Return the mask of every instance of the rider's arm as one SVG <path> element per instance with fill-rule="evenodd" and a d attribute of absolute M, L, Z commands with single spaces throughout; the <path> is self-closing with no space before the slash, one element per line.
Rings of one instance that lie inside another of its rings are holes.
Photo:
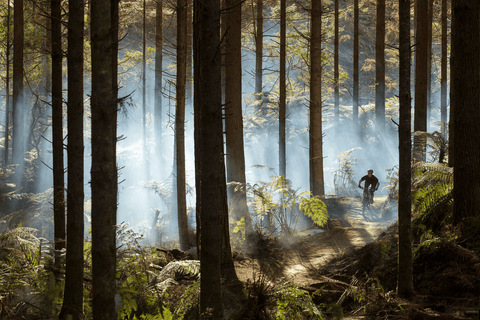
<path fill-rule="evenodd" d="M 361 188 L 361 183 L 364 179 L 366 177 L 362 177 L 359 181 L 358 183 L 358 187 Z"/>

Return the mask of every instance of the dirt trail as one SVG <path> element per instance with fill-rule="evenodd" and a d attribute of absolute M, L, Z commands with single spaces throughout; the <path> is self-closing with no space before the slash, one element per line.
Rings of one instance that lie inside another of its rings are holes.
<path fill-rule="evenodd" d="M 318 270 L 333 258 L 338 256 L 350 249 L 360 247 L 375 240 L 394 220 L 382 219 L 381 208 L 387 196 L 375 196 L 375 202 L 366 213 L 362 214 L 361 197 L 341 198 L 327 200 L 327 205 L 331 222 L 327 231 L 322 232 L 318 228 L 298 233 L 284 244 L 286 248 L 265 266 L 260 266 L 257 261 L 245 261 L 236 263 L 236 269 L 239 277 L 243 282 L 248 278 L 252 279 L 254 271 L 264 270 L 269 267 L 273 270 L 273 278 L 284 277 L 298 285 L 307 286 L 315 285 L 322 281 L 322 276 L 318 275 Z"/>

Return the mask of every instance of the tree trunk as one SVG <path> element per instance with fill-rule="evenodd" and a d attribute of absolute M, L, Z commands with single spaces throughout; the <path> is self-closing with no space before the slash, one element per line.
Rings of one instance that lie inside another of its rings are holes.
<path fill-rule="evenodd" d="M 248 210 L 245 190 L 246 186 L 245 164 L 242 109 L 242 63 L 241 40 L 241 27 L 242 18 L 241 11 L 242 7 L 240 2 L 233 0 L 226 0 L 226 7 L 227 8 L 226 19 L 227 30 L 225 49 L 225 77 L 226 75 L 225 83 L 226 87 L 225 92 L 226 110 L 225 123 L 227 183 L 236 182 L 241 184 L 241 190 L 235 191 L 238 186 L 232 185 L 228 188 L 228 197 L 231 208 L 232 217 L 236 222 L 244 217 L 246 235 L 253 233 L 253 230 L 250 217 Z"/>
<path fill-rule="evenodd" d="M 147 73 L 146 64 L 146 0 L 143 0 L 143 25 L 142 57 L 142 107 L 143 123 L 142 127 L 143 131 L 143 143 L 142 154 L 144 174 L 145 180 L 149 180 L 149 168 L 147 138 L 147 111 L 148 113 L 146 102 L 146 71 Z"/>
<path fill-rule="evenodd" d="M 324 197 L 323 155 L 322 146 L 323 148 L 322 135 L 322 95 L 321 91 L 322 87 L 321 77 L 322 69 L 321 48 L 322 44 L 321 41 L 322 23 L 321 19 L 322 11 L 322 1 L 313 1 L 311 15 L 311 30 L 310 55 L 311 59 L 310 90 L 309 141 L 309 154 L 310 176 L 310 188 L 313 196 Z"/>
<path fill-rule="evenodd" d="M 24 132 L 25 122 L 23 73 L 24 22 L 23 19 L 23 0 L 16 0 L 14 3 L 14 39 L 13 84 L 13 128 L 12 151 L 12 163 L 20 165 L 16 169 L 16 182 L 20 183 L 22 179 L 22 175 L 24 159 L 25 145 L 25 136 Z"/>
<path fill-rule="evenodd" d="M 415 75 L 415 98 L 414 131 L 427 131 L 427 86 L 428 77 L 427 73 L 428 53 L 427 47 L 428 41 L 428 0 L 417 0 L 417 34 L 415 50 L 416 54 Z M 414 142 L 414 159 L 418 161 L 425 161 L 425 148 L 423 140 L 419 137 L 415 137 Z"/>
<path fill-rule="evenodd" d="M 376 132 L 380 135 L 384 134 L 385 124 L 385 0 L 377 0 L 376 30 L 376 35 L 375 56 L 376 64 L 375 91 L 376 95 L 375 102 L 375 110 Z"/>
<path fill-rule="evenodd" d="M 177 210 L 178 223 L 179 231 L 180 249 L 185 251 L 189 248 L 188 237 L 188 223 L 186 203 L 186 184 L 185 161 L 185 112 L 186 78 L 186 63 L 187 9 L 187 0 L 177 0 L 177 61 L 176 84 L 176 108 L 175 119 L 176 155 L 175 159 L 177 164 L 176 176 Z"/>
<path fill-rule="evenodd" d="M 456 61 L 455 53 L 453 49 L 451 49 L 450 54 L 450 93 L 449 130 L 448 158 L 448 167 L 454 167 L 455 161 L 455 115 L 455 106 L 456 102 L 455 93 L 455 89 L 453 83 L 453 78 L 455 74 L 455 59 Z M 451 19 L 451 25 L 452 35 L 455 28 L 455 16 L 452 12 Z M 453 48 L 453 39 L 451 35 L 451 45 Z M 453 12 L 453 4 L 451 1 L 451 8 Z"/>
<path fill-rule="evenodd" d="M 92 1 L 91 7 L 92 71 L 92 94 L 91 99 L 92 121 L 92 162 L 91 177 L 92 199 L 92 280 L 93 291 L 92 301 L 93 319 L 116 319 L 115 305 L 116 257 L 116 238 L 117 180 L 116 150 L 117 100 L 118 89 L 117 80 L 118 28 L 118 0 Z"/>
<path fill-rule="evenodd" d="M 225 4 L 227 11 L 225 18 L 226 27 L 225 60 L 225 102 L 226 106 L 225 117 L 226 161 L 226 183 L 237 182 L 242 185 L 242 190 L 235 191 L 237 186 L 233 185 L 229 186 L 227 197 L 231 206 L 232 218 L 236 222 L 243 218 L 244 219 L 246 235 L 252 234 L 253 230 L 248 210 L 245 190 L 246 186 L 245 164 L 243 130 L 242 103 L 242 61 L 241 46 L 242 10 L 241 1 L 235 0 L 226 0 Z M 230 247 L 229 224 L 229 218 L 227 214 L 222 217 L 223 239 L 224 247 L 222 257 L 222 271 L 227 275 L 226 279 L 233 281 L 238 280 L 235 271 Z"/>
<path fill-rule="evenodd" d="M 480 148 L 477 147 L 480 140 L 480 132 L 477 127 L 480 120 L 480 75 L 480 28 L 480 2 L 469 0 L 452 0 L 452 14 L 454 18 L 454 26 L 452 30 L 452 54 L 455 58 L 453 67 L 454 71 L 452 79 L 452 90 L 455 94 L 455 114 L 454 118 L 455 134 L 454 140 L 455 148 L 454 187 L 453 191 L 454 201 L 453 211 L 455 224 L 463 223 L 467 226 L 474 227 L 473 220 L 467 221 L 466 218 L 474 218 L 478 220 L 480 216 L 480 207 L 477 202 L 480 188 Z"/>
<path fill-rule="evenodd" d="M 354 50 L 353 57 L 353 125 L 358 135 L 359 122 L 358 124 L 359 100 L 359 0 L 354 0 L 354 47 L 353 52 Z"/>
<path fill-rule="evenodd" d="M 280 10 L 280 69 L 279 92 L 279 175 L 286 177 L 286 0 L 280 0 L 281 9 Z"/>
<path fill-rule="evenodd" d="M 334 29 L 334 116 L 335 136 L 338 137 L 339 133 L 339 0 L 335 0 Z"/>
<path fill-rule="evenodd" d="M 163 172 L 163 160 L 162 149 L 163 145 L 162 140 L 162 121 L 163 117 L 162 108 L 162 73 L 163 57 L 162 53 L 163 45 L 163 0 L 156 0 L 156 39 L 155 66 L 155 96 L 154 119 L 155 152 L 155 156 L 157 160 L 161 172 Z M 160 179 L 164 179 L 162 173 L 160 173 Z"/>
<path fill-rule="evenodd" d="M 60 260 L 58 251 L 65 248 L 65 239 L 66 235 L 65 226 L 65 201 L 63 147 L 63 126 L 62 79 L 62 61 L 63 55 L 62 51 L 61 12 L 61 0 L 51 0 L 51 18 L 52 58 L 52 131 L 53 153 L 53 173 L 54 195 L 54 232 L 56 256 L 55 257 L 55 264 L 56 268 L 60 269 Z"/>
<path fill-rule="evenodd" d="M 200 298 L 200 314 L 208 311 L 212 319 L 220 319 L 222 315 L 222 299 L 220 278 L 221 270 L 221 214 L 225 209 L 226 195 L 221 192 L 225 185 L 225 172 L 223 148 L 223 132 L 221 99 L 221 71 L 220 38 L 220 8 L 219 1 L 213 0 L 194 0 L 194 79 L 195 147 L 195 152 L 197 191 L 197 212 L 200 216 L 201 244 L 200 255 L 200 262 L 202 272 Z"/>
<path fill-rule="evenodd" d="M 411 218 L 411 109 L 410 78 L 411 51 L 410 48 L 410 0 L 399 0 L 399 31 L 400 53 L 399 80 L 400 116 L 399 139 L 399 205 L 398 209 L 399 215 L 399 242 L 398 277 L 397 288 L 399 296 L 403 298 L 410 298 L 413 294 L 413 283 L 412 274 L 413 270 L 412 249 Z"/>
<path fill-rule="evenodd" d="M 262 100 L 261 94 L 263 90 L 263 44 L 263 0 L 257 0 L 256 5 L 256 18 L 255 41 L 255 95 L 258 100 Z"/>
<path fill-rule="evenodd" d="M 187 28 L 186 39 L 186 51 L 187 49 L 186 58 L 186 97 L 187 105 L 186 103 L 187 111 L 187 117 L 191 119 L 191 114 L 193 114 L 193 99 L 192 101 L 193 93 L 193 86 L 192 88 L 193 80 L 193 67 L 192 63 L 193 61 L 192 56 L 193 50 L 193 37 L 192 33 L 193 21 L 193 9 L 192 0 L 187 0 L 187 23 L 186 30 Z M 186 119 L 189 123 L 189 119 Z"/>
<path fill-rule="evenodd" d="M 432 40 L 433 31 L 432 33 L 433 13 L 433 0 L 428 0 L 428 26 L 427 49 L 427 113 L 426 118 L 427 122 L 426 127 L 426 131 L 428 131 L 430 127 L 432 104 L 431 106 L 432 84 Z"/>
<path fill-rule="evenodd" d="M 67 244 L 66 267 L 64 298 L 60 318 L 78 320 L 83 319 L 83 269 L 84 261 L 83 257 L 84 223 L 84 151 L 83 128 L 83 66 L 84 4 L 83 0 L 69 0 L 68 37 L 68 102 L 67 106 L 68 118 L 68 144 L 67 148 L 68 158 L 68 165 L 67 206 L 68 210 L 67 221 Z"/>
<path fill-rule="evenodd" d="M 6 86 L 5 91 L 6 101 L 5 106 L 6 104 L 5 131 L 5 147 L 4 162 L 4 166 L 7 167 L 9 163 L 9 138 L 10 132 L 9 134 L 10 120 L 10 0 L 7 3 L 7 17 L 6 22 L 7 26 L 6 43 Z"/>
<path fill-rule="evenodd" d="M 447 80 L 447 57 L 448 53 L 447 48 L 448 44 L 447 31 L 447 0 L 442 0 L 442 11 L 441 22 L 442 30 L 441 61 L 441 111 L 442 133 L 446 136 L 447 112 Z"/>

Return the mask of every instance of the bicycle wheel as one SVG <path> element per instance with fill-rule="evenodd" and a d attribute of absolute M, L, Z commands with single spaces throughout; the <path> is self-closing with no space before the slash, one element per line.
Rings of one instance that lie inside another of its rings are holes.
<path fill-rule="evenodd" d="M 367 209 L 369 205 L 369 199 L 368 195 L 365 194 L 363 198 L 362 205 L 362 213 L 364 214 Z"/>

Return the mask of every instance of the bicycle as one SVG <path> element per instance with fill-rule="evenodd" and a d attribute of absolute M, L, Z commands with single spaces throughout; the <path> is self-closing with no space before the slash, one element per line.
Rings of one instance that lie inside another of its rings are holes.
<path fill-rule="evenodd" d="M 362 213 L 364 214 L 367 209 L 369 209 L 371 203 L 373 203 L 373 190 L 372 186 L 370 186 L 366 189 L 360 186 L 360 188 L 364 190 L 363 194 L 362 207 Z"/>

